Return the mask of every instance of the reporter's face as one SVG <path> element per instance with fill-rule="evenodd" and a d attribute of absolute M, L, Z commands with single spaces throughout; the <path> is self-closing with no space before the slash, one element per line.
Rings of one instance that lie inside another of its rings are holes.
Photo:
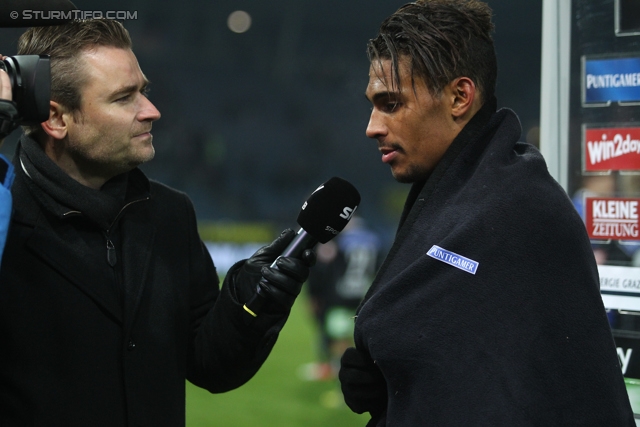
<path fill-rule="evenodd" d="M 65 148 L 80 170 L 88 170 L 110 177 L 130 170 L 154 157 L 154 150 L 151 131 L 152 122 L 160 118 L 160 113 L 144 94 L 148 83 L 140 68 L 132 50 L 100 46 L 95 49 L 83 52 L 80 58 L 84 66 L 84 72 L 88 79 L 81 91 L 81 113 L 73 115 L 68 125 L 68 143 Z"/>

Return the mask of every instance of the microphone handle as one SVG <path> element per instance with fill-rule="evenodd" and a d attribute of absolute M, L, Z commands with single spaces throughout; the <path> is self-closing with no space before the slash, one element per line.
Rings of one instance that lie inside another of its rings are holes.
<path fill-rule="evenodd" d="M 318 242 L 315 238 L 308 233 L 301 227 L 297 234 L 287 247 L 283 250 L 282 254 L 278 257 L 289 257 L 300 258 L 303 252 L 307 249 L 313 248 Z M 277 258 L 272 264 L 271 267 L 276 267 Z"/>
<path fill-rule="evenodd" d="M 277 269 L 276 262 L 281 257 L 289 257 L 300 258 L 305 250 L 313 248 L 318 242 L 314 237 L 301 228 L 298 232 L 296 236 L 271 265 L 271 268 Z M 256 287 L 256 292 L 252 298 L 246 303 L 244 304 L 243 309 L 253 317 L 257 317 L 268 297 L 260 284 L 266 285 L 269 282 L 263 277 L 262 277 Z"/>

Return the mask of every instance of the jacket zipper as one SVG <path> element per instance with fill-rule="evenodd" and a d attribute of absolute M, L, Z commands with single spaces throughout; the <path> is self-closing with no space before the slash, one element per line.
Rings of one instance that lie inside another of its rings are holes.
<path fill-rule="evenodd" d="M 123 206 L 114 219 L 108 229 L 104 231 L 106 241 L 107 255 L 107 261 L 110 266 L 113 267 L 117 264 L 117 257 L 115 247 L 113 243 L 110 238 L 110 231 L 124 210 L 131 205 L 138 202 L 149 200 L 150 198 L 148 195 L 147 197 L 140 199 L 132 201 Z M 82 212 L 78 211 L 70 211 L 63 214 L 63 216 L 82 214 Z"/>
<path fill-rule="evenodd" d="M 109 238 L 107 233 L 106 244 L 107 242 L 107 261 L 111 267 L 115 266 L 117 262 L 115 247 L 113 243 Z"/>
<path fill-rule="evenodd" d="M 150 197 L 146 197 L 144 198 L 132 201 L 123 206 L 116 216 L 107 230 L 105 230 L 105 234 L 107 251 L 107 261 L 110 266 L 113 267 L 117 264 L 117 258 L 115 246 L 110 238 L 110 231 L 113 227 L 121 215 L 124 210 L 131 205 L 138 202 L 149 200 Z"/>

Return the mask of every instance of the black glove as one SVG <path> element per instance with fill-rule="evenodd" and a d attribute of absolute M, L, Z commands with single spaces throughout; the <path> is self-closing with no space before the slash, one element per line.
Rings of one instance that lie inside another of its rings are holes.
<path fill-rule="evenodd" d="M 372 416 L 376 416 L 384 412 L 387 406 L 387 387 L 386 382 L 380 370 L 369 356 L 353 347 L 348 347 L 341 358 L 341 367 L 339 373 L 339 378 L 344 399 L 349 408 L 356 413 L 361 414 L 365 412 L 370 412 Z"/>
<path fill-rule="evenodd" d="M 315 264 L 316 255 L 313 250 L 308 249 L 303 252 L 301 259 L 289 257 L 278 257 L 293 239 L 297 233 L 291 229 L 286 229 L 271 243 L 261 248 L 247 260 L 239 271 L 234 281 L 237 298 L 241 304 L 248 302 L 256 293 L 257 286 L 260 286 L 267 299 L 264 311 L 288 311 L 293 304 L 309 274 L 309 268 Z M 275 268 L 269 266 L 278 258 Z M 261 281 L 263 276 L 268 281 Z"/>

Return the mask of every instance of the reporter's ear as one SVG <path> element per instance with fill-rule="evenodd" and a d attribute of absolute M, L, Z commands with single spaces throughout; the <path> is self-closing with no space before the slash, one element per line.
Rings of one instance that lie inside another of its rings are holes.
<path fill-rule="evenodd" d="M 41 123 L 41 127 L 46 134 L 57 140 L 65 139 L 68 131 L 68 123 L 72 118 L 71 113 L 67 112 L 65 107 L 54 101 L 50 101 L 50 113 L 49 117 L 46 121 Z"/>

